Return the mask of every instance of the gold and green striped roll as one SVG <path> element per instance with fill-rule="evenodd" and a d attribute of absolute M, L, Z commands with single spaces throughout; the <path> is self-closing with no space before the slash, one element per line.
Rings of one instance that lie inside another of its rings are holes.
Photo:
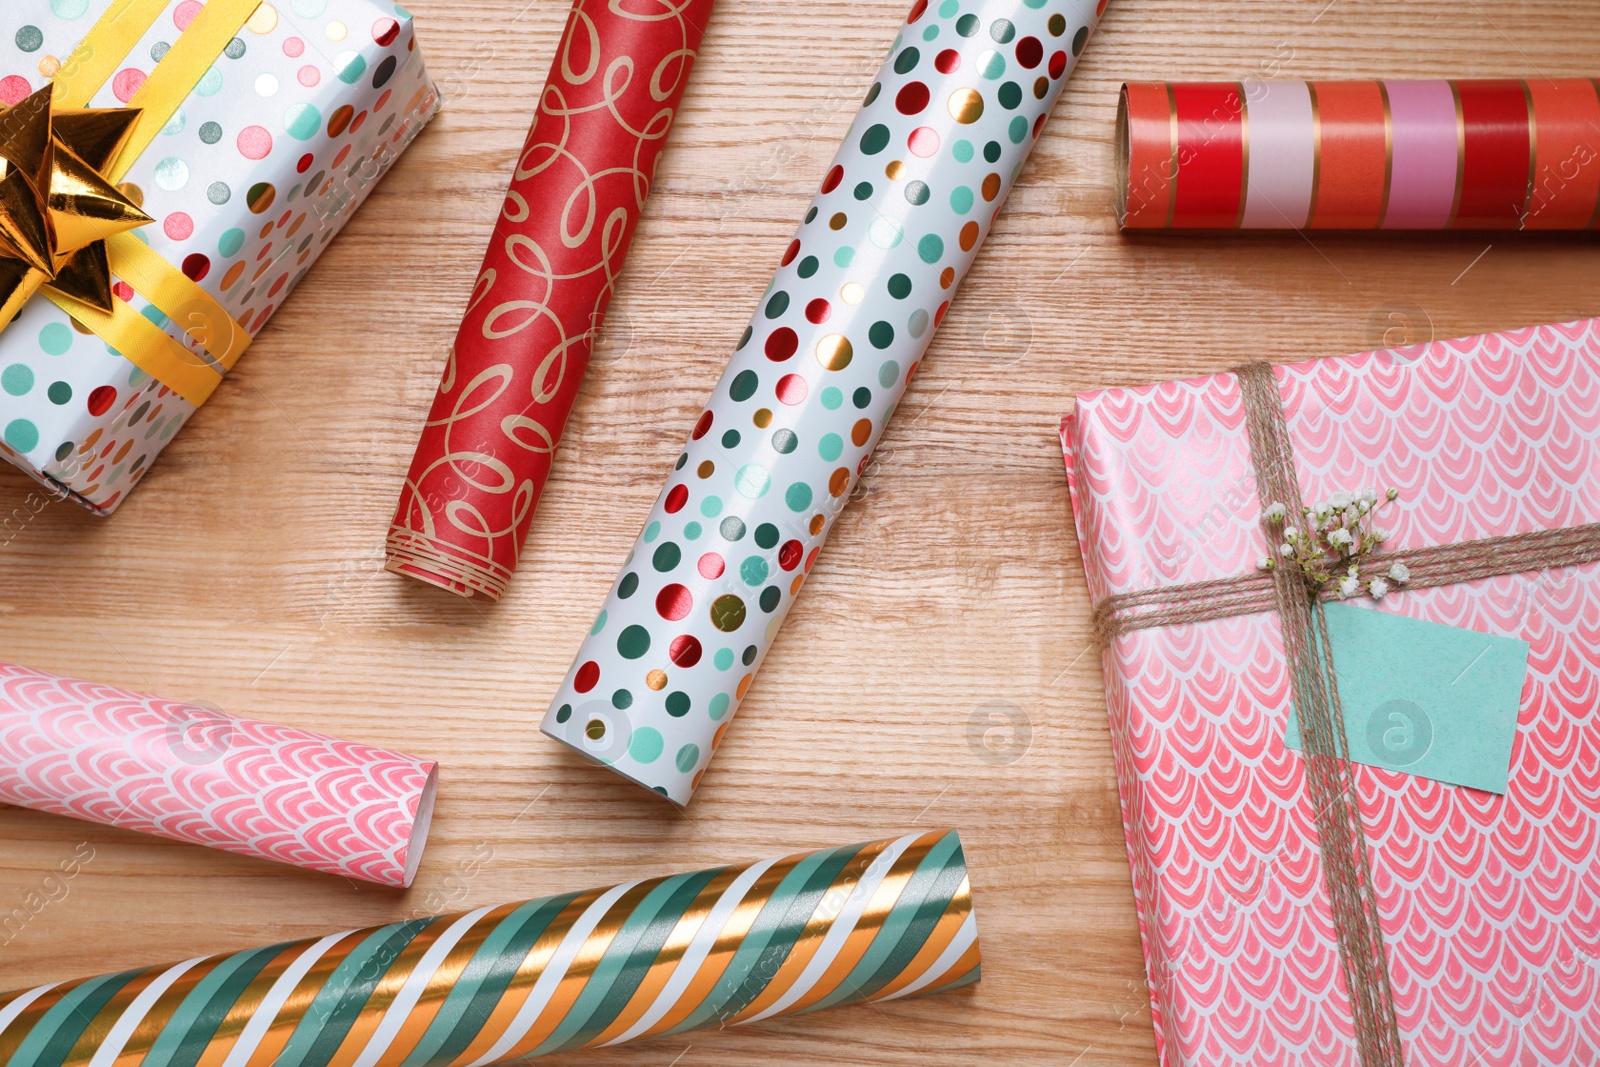
<path fill-rule="evenodd" d="M 979 946 L 963 852 L 956 832 L 938 831 L 883 841 L 383 926 L 0 995 L 0 1067 L 468 1067 L 865 1001 L 880 1001 L 953 989 L 979 980 Z"/>

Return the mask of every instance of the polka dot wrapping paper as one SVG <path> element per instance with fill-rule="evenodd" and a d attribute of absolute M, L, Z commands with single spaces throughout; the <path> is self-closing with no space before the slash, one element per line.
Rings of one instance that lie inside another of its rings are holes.
<path fill-rule="evenodd" d="M 195 1067 L 477 1067 L 703 1029 L 719 1028 L 832 1007 L 934 994 L 970 985 L 981 979 L 980 944 L 962 844 L 956 831 L 935 830 L 900 838 L 694 872 L 451 915 L 414 917 L 382 926 L 0 995 L 0 1061 L 11 1067 Z"/>
<path fill-rule="evenodd" d="M 512 576 L 634 233 L 712 10 L 714 0 L 575 0 L 535 114 L 407 476 L 387 542 L 388 568 L 463 596 L 500 597 Z"/>
<path fill-rule="evenodd" d="M 1205 84 L 1129 84 L 1122 91 L 1117 133 L 1117 214 L 1126 229 L 1491 229 L 1592 230 L 1600 220 L 1600 80 L 1536 78 L 1520 80 L 1302 82 L 1278 81 Z"/>
<path fill-rule="evenodd" d="M 431 822 L 436 780 L 435 762 L 282 726 L 0 662 L 0 802 L 394 887 L 409 886 L 420 862 Z"/>
<path fill-rule="evenodd" d="M 838 516 L 1014 182 L 1105 5 L 1103 0 L 917 0 L 704 412 L 700 415 L 632 551 L 542 722 L 544 733 L 682 806 L 689 801 Z"/>
<path fill-rule="evenodd" d="M 258 6 L 126 176 L 122 188 L 155 222 L 132 232 L 211 295 L 251 334 L 258 333 L 387 169 L 438 109 L 438 97 L 417 49 L 409 13 L 387 0 L 271 0 Z M 106 515 L 120 504 L 195 408 L 46 300 L 36 296 L 0 334 L 0 453 L 57 494 Z M 113 0 L 9 0 L 0 6 L 0 104 L 11 106 L 48 82 Z M 172 0 L 89 103 L 90 108 L 123 107 L 203 9 L 198 0 Z M 117 278 L 114 293 L 175 339 L 186 336 L 179 326 Z"/>

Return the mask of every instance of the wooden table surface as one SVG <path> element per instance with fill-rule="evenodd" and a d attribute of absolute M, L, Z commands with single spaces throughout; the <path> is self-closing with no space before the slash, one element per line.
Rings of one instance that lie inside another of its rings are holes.
<path fill-rule="evenodd" d="M 0 658 L 437 757 L 444 768 L 434 829 L 418 882 L 405 894 L 18 809 L 0 809 L 0 913 L 9 912 L 84 841 L 93 851 L 67 892 L 0 943 L 2 989 L 428 914 L 948 825 L 963 831 L 983 938 L 984 982 L 948 997 L 848 1009 L 549 1061 L 603 1065 L 834 1063 L 1148 1065 L 1154 1052 L 1103 701 L 1055 426 L 1077 390 L 1218 371 L 1249 357 L 1285 361 L 1600 313 L 1600 257 L 1590 237 L 1507 235 L 1120 237 L 1111 214 L 1116 86 L 1125 79 L 1425 76 L 1592 76 L 1600 71 L 1600 8 L 1590 0 L 1237 0 L 1115 0 L 885 440 L 861 498 L 845 513 L 686 817 L 539 736 L 540 717 L 903 18 L 906 0 L 722 0 L 513 589 L 498 606 L 465 602 L 382 571 L 384 535 L 415 439 L 566 11 L 561 0 L 407 0 L 447 104 L 121 511 L 108 521 L 52 503 L 0 548 Z M 31 482 L 0 470 L 0 513 L 29 503 Z"/>

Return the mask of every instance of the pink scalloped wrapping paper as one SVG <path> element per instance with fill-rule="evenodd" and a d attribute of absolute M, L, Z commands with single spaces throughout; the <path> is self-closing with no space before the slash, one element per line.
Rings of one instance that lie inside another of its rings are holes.
<path fill-rule="evenodd" d="M 1356 767 L 1408 1067 L 1600 1063 L 1600 564 L 1389 596 L 1379 610 L 1528 641 L 1532 646 L 1507 795 L 1500 797 L 1372 767 Z M 1299 756 L 1284 744 L 1289 696 L 1277 615 L 1270 613 L 1126 635 L 1103 654 L 1110 725 L 1158 1047 L 1166 1065 L 1356 1065 L 1352 1031 Z M 1342 489 L 1398 487 L 1402 497 L 1384 513 L 1398 549 L 1600 521 L 1600 319 L 1283 366 L 1277 370 L 1305 500 L 1321 500 Z M 1265 552 L 1236 378 L 1218 377 L 1083 394 L 1061 429 L 1076 523 L 1092 597 L 1251 572 Z"/>
<path fill-rule="evenodd" d="M 423 849 L 431 817 L 436 778 L 435 762 L 282 726 L 0 663 L 0 802 L 396 887 L 409 886 Z"/>

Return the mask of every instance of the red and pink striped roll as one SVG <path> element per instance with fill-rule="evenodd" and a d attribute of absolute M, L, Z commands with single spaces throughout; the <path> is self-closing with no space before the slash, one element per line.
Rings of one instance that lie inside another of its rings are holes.
<path fill-rule="evenodd" d="M 1600 219 L 1600 80 L 1539 80 L 1314 82 L 1286 81 L 1203 84 L 1128 84 L 1123 87 L 1118 119 L 1117 218 L 1124 229 L 1592 229 Z"/>
<path fill-rule="evenodd" d="M 431 819 L 436 781 L 435 762 L 286 727 L 0 663 L 0 802 L 396 887 L 410 886 L 420 860 Z"/>

